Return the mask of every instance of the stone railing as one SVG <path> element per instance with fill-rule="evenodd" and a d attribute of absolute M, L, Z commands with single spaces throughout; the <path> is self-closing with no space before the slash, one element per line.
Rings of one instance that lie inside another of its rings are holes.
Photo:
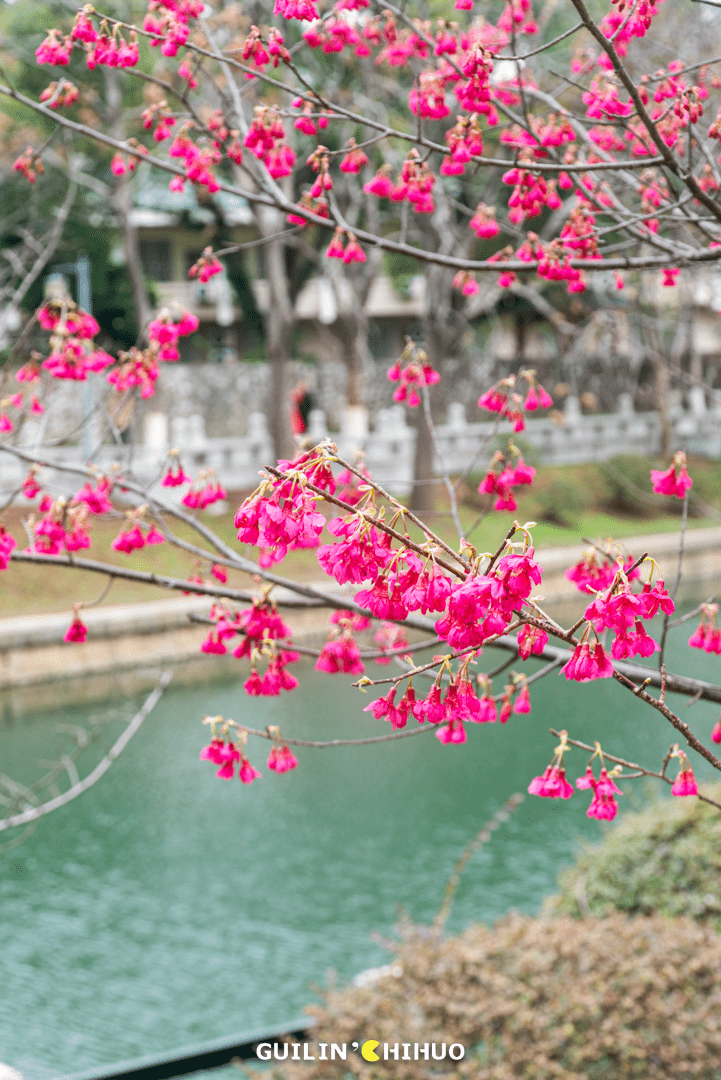
<path fill-rule="evenodd" d="M 238 491 L 256 486 L 259 471 L 274 459 L 265 415 L 255 412 L 249 415 L 247 435 L 236 437 L 208 438 L 200 415 L 173 420 L 171 425 L 163 414 L 151 413 L 146 418 L 143 444 L 134 447 L 104 445 L 93 459 L 100 470 L 106 471 L 114 461 L 131 461 L 134 474 L 156 491 L 169 447 L 179 448 L 185 471 L 195 476 L 201 469 L 212 469 L 224 488 Z M 620 410 L 614 414 L 582 415 L 574 398 L 567 400 L 564 414 L 554 419 L 543 417 L 530 419 L 524 432 L 515 438 L 535 448 L 544 464 L 576 464 L 605 460 L 622 453 L 646 455 L 659 453 L 661 445 L 661 421 L 657 412 L 634 413 L 627 398 L 622 401 Z M 339 433 L 328 433 L 322 411 L 311 412 L 308 436 L 318 440 L 330 434 L 345 457 L 363 448 L 370 473 L 399 496 L 408 492 L 412 483 L 416 432 L 408 423 L 403 405 L 380 411 L 373 431 L 369 433 L 362 410 L 348 410 L 344 427 Z M 436 462 L 437 470 L 458 474 L 477 456 L 476 473 L 484 469 L 494 446 L 505 444 L 509 435 L 507 423 L 495 424 L 490 420 L 467 422 L 462 404 L 449 407 L 447 422 L 437 427 L 437 443 L 441 461 Z M 710 411 L 676 412 L 671 418 L 673 448 L 681 447 L 716 458 L 721 457 L 721 408 Z M 27 469 L 10 454 L 0 454 L 0 487 L 5 494 L 20 486 Z M 83 458 L 83 446 L 68 446 L 55 449 L 51 457 L 66 464 L 81 465 Z M 73 483 L 58 473 L 51 484 L 55 490 L 74 490 Z M 165 489 L 164 497 L 181 498 L 178 489 Z"/>

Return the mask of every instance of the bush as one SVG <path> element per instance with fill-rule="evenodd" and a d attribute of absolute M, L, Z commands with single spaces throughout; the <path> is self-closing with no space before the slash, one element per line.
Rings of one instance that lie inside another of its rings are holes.
<path fill-rule="evenodd" d="M 621 455 L 599 464 L 599 470 L 607 489 L 604 501 L 606 508 L 615 513 L 651 518 L 659 515 L 671 500 L 653 495 L 650 484 L 650 470 L 652 463 L 645 457 L 630 455 Z"/>
<path fill-rule="evenodd" d="M 539 487 L 536 498 L 539 506 L 538 516 L 540 520 L 559 525 L 565 528 L 578 528 L 578 516 L 591 507 L 594 498 L 589 489 L 563 477 L 555 477 L 546 487 Z"/>
<path fill-rule="evenodd" d="M 560 894 L 546 900 L 546 913 L 602 916 L 616 909 L 635 916 L 656 913 L 672 916 L 683 915 L 709 921 L 721 932 L 721 813 L 696 799 L 663 800 L 639 812 L 625 814 L 617 825 L 609 829 L 603 843 L 586 846 L 572 867 L 562 872 L 559 878 Z"/>
<path fill-rule="evenodd" d="M 721 940 L 712 929 L 685 918 L 631 918 L 615 912 L 607 919 L 576 920 L 567 916 L 549 920 L 512 915 L 490 929 L 475 925 L 458 937 L 442 940 L 428 930 L 417 930 L 396 950 L 400 973 L 384 977 L 374 986 L 328 993 L 326 1005 L 308 1010 L 317 1017 L 316 1042 L 359 1043 L 371 1038 L 382 1043 L 460 1043 L 467 1049 L 464 1061 L 381 1061 L 374 1067 L 349 1050 L 347 1061 L 275 1065 L 276 1074 L 287 1080 L 329 1080 L 351 1076 L 411 1080 L 464 1076 L 480 1080 L 674 1080 L 684 1077 L 713 1080 L 721 1079 Z"/>

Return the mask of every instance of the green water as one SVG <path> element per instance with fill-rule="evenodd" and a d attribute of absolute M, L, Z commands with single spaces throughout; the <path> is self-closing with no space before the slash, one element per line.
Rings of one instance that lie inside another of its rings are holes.
<path fill-rule="evenodd" d="M 382 725 L 359 712 L 359 694 L 343 681 L 303 670 L 300 689 L 281 699 L 247 699 L 240 681 L 170 689 L 110 772 L 84 796 L 45 819 L 25 844 L 0 856 L 0 1060 L 21 1070 L 26 1080 L 38 1080 L 276 1024 L 297 1016 L 313 997 L 310 983 L 325 983 L 329 968 L 343 980 L 389 957 L 368 935 L 391 932 L 399 904 L 417 921 L 431 921 L 455 860 L 470 837 L 512 792 L 522 790 L 547 762 L 555 741 L 545 733 L 551 725 L 654 766 L 672 740 L 669 725 L 611 681 L 571 688 L 555 673 L 532 688 L 533 712 L 501 726 L 470 727 L 466 746 L 441 746 L 431 733 L 375 747 L 299 752 L 300 768 L 279 778 L 264 769 L 265 743 L 250 754 L 265 776 L 250 788 L 214 779 L 213 767 L 197 760 L 206 735 L 198 720 L 203 713 L 223 713 L 259 726 L 278 721 L 285 733 L 314 738 L 375 734 Z M 472 920 L 490 921 L 512 908 L 533 912 L 553 888 L 558 869 L 571 860 L 580 837 L 598 838 L 601 826 L 585 817 L 589 794 L 581 792 L 565 805 L 530 797 L 467 867 L 448 927 L 456 931 Z M 38 775 L 36 760 L 49 756 L 49 734 L 57 720 L 82 719 L 99 707 L 69 705 L 8 719 L 0 730 L 0 770 L 25 782 Z M 686 626 L 672 646 L 669 667 L 720 682 L 721 660 L 685 648 Z M 683 714 L 705 738 L 719 709 L 701 702 Z M 572 777 L 584 771 L 586 756 L 575 750 L 569 764 Z M 107 748 L 123 726 L 117 720 L 104 735 Z M 128 718 L 134 704 L 117 702 Z M 490 649 L 483 665 L 496 662 Z"/>

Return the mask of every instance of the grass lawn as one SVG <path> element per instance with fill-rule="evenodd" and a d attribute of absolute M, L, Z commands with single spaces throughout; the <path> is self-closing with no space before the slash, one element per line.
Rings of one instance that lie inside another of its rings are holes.
<path fill-rule="evenodd" d="M 520 522 L 537 521 L 533 533 L 537 547 L 578 544 L 584 536 L 594 539 L 621 538 L 656 532 L 675 532 L 680 524 L 680 502 L 651 495 L 648 477 L 650 462 L 636 458 L 618 460 L 618 469 L 623 468 L 624 483 L 616 483 L 616 473 L 602 465 L 543 467 L 531 488 L 517 488 L 518 509 L 514 513 L 490 511 L 469 536 L 478 551 L 494 551 L 514 518 Z M 108 579 L 90 572 L 13 563 L 0 577 L 0 613 L 5 616 L 69 611 L 73 603 L 93 601 L 102 593 Z M 119 522 L 95 518 L 91 527 L 93 544 L 89 552 L 78 553 L 96 560 L 185 579 L 197 571 L 193 556 L 166 543 L 128 556 L 114 552 L 109 545 L 119 530 Z M 693 506 L 688 528 L 721 525 L 721 463 L 701 459 L 690 462 L 690 471 L 702 501 Z M 181 594 L 116 579 L 104 602 L 112 604 L 155 599 Z M 318 580 L 322 575 L 312 551 L 292 552 L 276 570 L 283 576 L 303 580 Z M 476 476 L 463 486 L 459 515 L 466 534 L 480 516 Z M 232 519 L 241 496 L 230 497 L 228 513 L 215 517 L 204 515 L 204 520 L 227 543 L 240 551 Z M 445 541 L 456 547 L 457 539 L 444 494 L 429 522 Z M 12 508 L 3 515 L 4 524 L 22 545 L 24 536 L 20 511 Z M 229 570 L 228 585 L 245 589 L 253 583 L 251 575 Z M 177 526 L 177 536 L 205 547 L 187 526 Z M 249 549 L 242 553 L 253 559 L 255 552 Z"/>

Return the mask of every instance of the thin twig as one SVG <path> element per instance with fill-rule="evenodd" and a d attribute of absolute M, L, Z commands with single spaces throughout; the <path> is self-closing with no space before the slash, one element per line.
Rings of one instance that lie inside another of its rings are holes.
<path fill-rule="evenodd" d="M 670 752 L 664 760 L 662 771 L 657 773 L 638 764 L 629 762 L 625 759 L 610 754 L 603 750 L 603 758 L 631 770 L 638 776 L 646 776 L 662 780 L 672 786 L 673 780 L 666 776 L 666 768 L 671 757 Z M 593 753 L 597 747 L 566 737 L 565 741 L 569 744 Z M 699 793 L 697 797 L 701 800 L 721 810 L 721 804 L 710 798 Z M 549 732 L 556 738 L 561 738 L 561 733 L 550 727 Z M 627 779 L 632 777 L 623 777 Z"/>
<path fill-rule="evenodd" d="M 517 793 L 510 797 L 467 845 L 454 866 L 453 871 L 445 888 L 443 899 L 434 920 L 433 925 L 435 929 L 442 930 L 448 918 L 456 892 L 460 884 L 461 877 L 467 865 L 480 848 L 491 839 L 491 835 L 500 825 L 505 823 L 513 812 L 524 800 L 525 795 Z"/>
<path fill-rule="evenodd" d="M 166 671 L 161 676 L 157 685 L 138 712 L 112 747 L 88 776 L 57 797 L 30 809 L 0 821 L 0 832 L 33 822 L 72 801 L 91 787 L 104 775 L 137 731 L 159 700 L 172 677 L 172 672 Z"/>

